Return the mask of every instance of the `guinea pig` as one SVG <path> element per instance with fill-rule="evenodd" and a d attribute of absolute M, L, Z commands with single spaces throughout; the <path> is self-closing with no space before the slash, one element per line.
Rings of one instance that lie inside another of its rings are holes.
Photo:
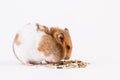
<path fill-rule="evenodd" d="M 13 43 L 13 51 L 16 57 L 21 63 L 26 64 L 38 64 L 42 62 L 58 62 L 63 59 L 69 59 L 71 57 L 72 47 L 72 43 L 69 31 L 67 28 L 63 29 L 61 29 L 57 27 L 50 27 L 50 28 L 43 25 L 39 25 L 38 23 L 34 24 L 31 23 L 27 24 L 21 29 L 16 33 Z"/>

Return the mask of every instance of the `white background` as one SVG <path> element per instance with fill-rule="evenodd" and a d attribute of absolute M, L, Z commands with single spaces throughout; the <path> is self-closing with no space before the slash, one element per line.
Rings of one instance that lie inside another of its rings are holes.
<path fill-rule="evenodd" d="M 0 80 L 33 80 L 74 80 L 72 79 L 79 80 L 120 80 L 120 76 L 119 78 L 120 72 L 120 0 L 42 0 L 0 0 Z M 14 55 L 12 51 L 12 42 L 16 32 L 24 25 L 30 22 L 38 22 L 43 25 L 50 26 L 58 26 L 62 28 L 67 27 L 70 31 L 71 36 L 72 38 L 73 46 L 73 50 L 71 59 L 78 59 L 84 61 L 90 62 L 91 63 L 87 68 L 83 69 L 68 69 L 62 70 L 50 69 L 42 67 L 37 67 L 33 66 L 33 67 L 22 65 L 18 62 Z"/>

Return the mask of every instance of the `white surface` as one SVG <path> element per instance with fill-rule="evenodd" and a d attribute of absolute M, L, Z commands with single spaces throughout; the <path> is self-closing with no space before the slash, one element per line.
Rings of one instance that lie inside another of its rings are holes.
<path fill-rule="evenodd" d="M 75 79 L 78 80 L 103 80 L 101 79 L 108 80 L 119 80 L 120 78 L 119 73 L 120 75 L 120 4 L 119 6 L 120 2 L 119 0 L 58 0 L 60 1 L 54 0 L 18 0 L 20 1 L 14 0 L 0 0 L 0 80 L 7 80 L 11 79 L 15 80 L 19 79 L 24 80 L 41 80 L 39 79 L 46 80 L 60 80 L 64 79 L 71 80 Z M 61 70 L 49 69 L 42 67 L 32 67 L 26 66 L 19 64 L 12 51 L 11 47 L 14 36 L 17 31 L 22 26 L 29 22 L 38 22 L 44 25 L 51 26 L 58 26 L 62 28 L 67 27 L 70 29 L 73 45 L 72 59 L 79 59 L 85 61 L 87 61 L 91 63 L 87 68 L 83 69 L 75 69 Z"/>

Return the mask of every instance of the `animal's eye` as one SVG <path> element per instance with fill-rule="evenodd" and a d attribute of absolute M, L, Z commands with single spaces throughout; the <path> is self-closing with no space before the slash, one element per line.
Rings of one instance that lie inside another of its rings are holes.
<path fill-rule="evenodd" d="M 68 44 L 66 47 L 69 51 L 70 47 Z"/>

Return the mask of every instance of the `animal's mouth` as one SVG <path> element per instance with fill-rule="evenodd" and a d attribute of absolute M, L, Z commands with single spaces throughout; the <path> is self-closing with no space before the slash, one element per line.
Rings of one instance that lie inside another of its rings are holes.
<path fill-rule="evenodd" d="M 70 57 L 68 54 L 70 53 L 67 53 L 64 59 L 68 60 Z"/>

